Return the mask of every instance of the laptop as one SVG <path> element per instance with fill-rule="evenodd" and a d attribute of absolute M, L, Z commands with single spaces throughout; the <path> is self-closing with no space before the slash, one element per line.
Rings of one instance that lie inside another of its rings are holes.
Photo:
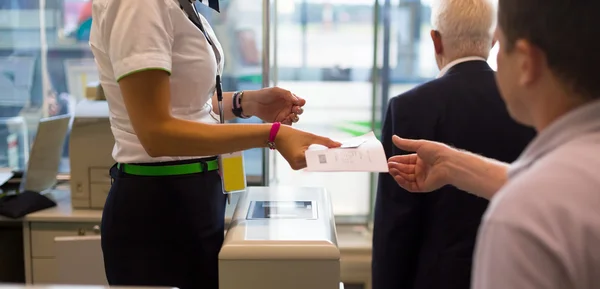
<path fill-rule="evenodd" d="M 40 193 L 53 188 L 57 181 L 57 176 L 67 133 L 68 133 L 72 118 L 70 114 L 67 114 L 40 119 L 38 129 L 30 153 L 27 167 L 23 175 L 20 190 L 22 192 L 30 191 Z"/>

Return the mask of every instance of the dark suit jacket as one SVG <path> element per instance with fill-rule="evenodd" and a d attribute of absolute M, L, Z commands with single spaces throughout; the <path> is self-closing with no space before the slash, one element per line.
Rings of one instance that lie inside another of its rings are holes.
<path fill-rule="evenodd" d="M 428 194 L 412 194 L 399 187 L 388 173 L 379 176 L 374 223 L 372 273 L 373 289 L 469 289 L 472 257 L 477 232 L 481 217 L 488 205 L 488 201 L 449 186 Z M 406 138 L 434 140 L 505 162 L 513 162 L 535 135 L 534 130 L 520 125 L 511 119 L 497 89 L 493 71 L 485 61 L 467 61 L 452 67 L 445 76 L 419 86 L 399 96 L 392 98 L 389 104 L 382 131 L 382 140 L 387 157 L 406 153 L 396 148 L 391 141 L 392 134 Z"/>

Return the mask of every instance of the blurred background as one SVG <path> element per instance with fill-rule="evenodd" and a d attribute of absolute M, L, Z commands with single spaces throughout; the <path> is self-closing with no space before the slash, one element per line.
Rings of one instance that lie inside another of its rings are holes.
<path fill-rule="evenodd" d="M 213 26 L 225 51 L 224 89 L 229 91 L 259 89 L 265 85 L 276 85 L 290 90 L 307 100 L 305 111 L 296 127 L 318 134 L 341 140 L 372 131 L 379 135 L 382 112 L 390 98 L 436 76 L 438 72 L 429 35 L 430 0 L 221 0 L 222 12 L 218 14 L 199 2 L 197 7 Z M 86 88 L 97 85 L 98 75 L 88 43 L 91 20 L 91 0 L 0 0 L 0 167 L 23 171 L 38 121 L 41 117 L 71 113 L 76 102 L 86 98 Z M 337 222 L 368 223 L 371 215 L 376 176 L 368 173 L 310 173 L 292 170 L 278 154 L 261 149 L 245 151 L 246 170 L 252 185 L 322 186 L 332 194 Z M 69 179 L 68 150 L 65 146 L 61 177 Z M 489 61 L 494 69 L 497 50 L 495 46 Z M 243 122 L 259 122 L 256 118 Z"/>

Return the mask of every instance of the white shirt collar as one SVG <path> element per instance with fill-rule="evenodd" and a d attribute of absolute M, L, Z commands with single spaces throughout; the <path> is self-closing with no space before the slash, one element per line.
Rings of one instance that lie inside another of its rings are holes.
<path fill-rule="evenodd" d="M 485 58 L 474 56 L 470 57 L 466 57 L 460 58 L 450 62 L 441 69 L 437 77 L 438 78 L 439 78 L 445 75 L 449 70 L 449 69 L 458 64 L 469 61 L 482 61 L 486 62 L 487 61 Z"/>

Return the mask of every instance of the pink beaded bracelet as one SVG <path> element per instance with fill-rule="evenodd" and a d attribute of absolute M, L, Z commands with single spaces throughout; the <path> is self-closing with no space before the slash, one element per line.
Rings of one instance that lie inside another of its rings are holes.
<path fill-rule="evenodd" d="M 273 123 L 271 128 L 269 138 L 267 143 L 269 148 L 272 150 L 274 150 L 276 149 L 275 142 L 276 137 L 281 125 L 281 123 L 280 122 L 277 122 Z"/>

